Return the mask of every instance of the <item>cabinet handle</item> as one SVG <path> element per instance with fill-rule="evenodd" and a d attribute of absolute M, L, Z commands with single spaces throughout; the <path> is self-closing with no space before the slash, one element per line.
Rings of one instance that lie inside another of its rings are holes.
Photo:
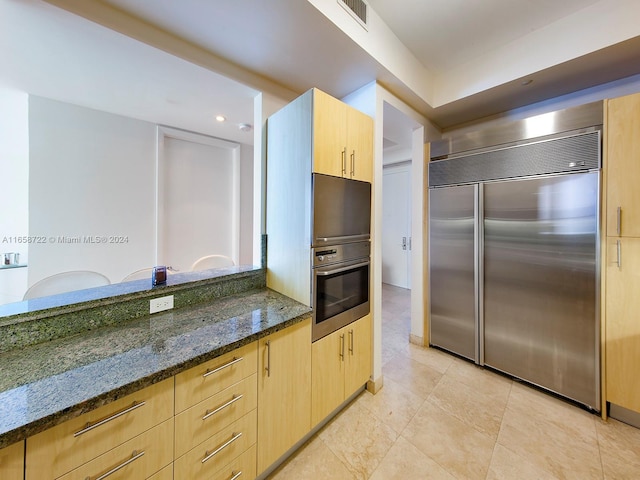
<path fill-rule="evenodd" d="M 235 473 L 235 471 L 232 471 L 232 477 L 228 480 L 235 480 L 239 478 L 242 474 L 242 471 Z"/>
<path fill-rule="evenodd" d="M 232 433 L 232 438 L 210 453 L 207 451 L 205 452 L 205 456 L 200 463 L 204 463 L 219 453 L 224 449 L 230 445 L 242 436 L 242 432 L 238 432 L 240 433 Z"/>
<path fill-rule="evenodd" d="M 267 342 L 266 340 L 267 354 L 267 364 L 265 367 L 265 369 L 267 373 L 267 377 L 270 377 L 271 370 L 270 363 L 270 340 L 268 340 Z"/>
<path fill-rule="evenodd" d="M 349 351 L 352 356 L 354 355 L 354 331 L 352 328 L 349 332 L 350 338 L 350 342 Z"/>
<path fill-rule="evenodd" d="M 619 240 L 617 240 L 617 264 L 618 268 L 621 268 L 621 241 Z"/>
<path fill-rule="evenodd" d="M 621 208 L 619 205 L 617 208 L 617 235 L 620 236 L 621 234 Z"/>
<path fill-rule="evenodd" d="M 345 176 L 346 176 L 347 169 L 346 164 L 346 147 L 342 150 L 341 154 L 342 162 L 342 175 Z"/>
<path fill-rule="evenodd" d="M 239 362 L 243 360 L 243 357 L 233 357 L 233 359 L 225 364 L 222 365 L 216 368 L 211 370 L 207 369 L 206 373 L 203 374 L 203 377 L 207 377 L 233 365 L 234 364 Z"/>
<path fill-rule="evenodd" d="M 355 174 L 355 150 L 353 150 L 351 156 L 350 154 L 351 164 L 351 171 L 350 173 L 353 178 Z"/>
<path fill-rule="evenodd" d="M 342 361 L 344 361 L 344 357 L 345 351 L 344 353 L 345 345 L 345 337 L 343 333 L 341 336 L 340 334 L 341 345 L 341 349 L 340 356 Z"/>
<path fill-rule="evenodd" d="M 238 395 L 234 394 L 231 400 L 230 400 L 222 405 L 211 411 L 207 410 L 205 415 L 203 416 L 202 420 L 205 420 L 229 406 L 236 402 L 237 401 L 243 398 L 242 394 Z"/>
<path fill-rule="evenodd" d="M 138 452 L 134 450 L 131 457 L 122 463 L 105 473 L 97 477 L 93 480 L 103 480 L 114 473 L 125 467 L 136 460 L 143 456 L 145 453 L 144 451 Z M 87 476 L 84 480 L 92 480 L 92 476 Z"/>
<path fill-rule="evenodd" d="M 92 430 L 109 422 L 117 418 L 145 405 L 146 402 L 136 402 L 134 401 L 132 405 L 106 418 L 92 424 L 88 422 L 83 429 L 74 433 L 74 437 L 77 437 Z"/>

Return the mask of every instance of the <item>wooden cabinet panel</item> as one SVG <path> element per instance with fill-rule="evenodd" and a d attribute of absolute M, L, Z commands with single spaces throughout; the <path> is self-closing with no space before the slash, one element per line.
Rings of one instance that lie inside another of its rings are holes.
<path fill-rule="evenodd" d="M 313 93 L 313 172 L 337 176 L 348 176 L 347 156 L 347 108 L 346 104 L 319 90 L 314 88 Z"/>
<path fill-rule="evenodd" d="M 227 465 L 221 468 L 219 472 L 214 475 L 210 480 L 230 480 L 234 479 L 243 480 L 253 480 L 256 476 L 256 446 L 254 445 Z"/>
<path fill-rule="evenodd" d="M 163 421 L 173 417 L 174 407 L 173 377 L 159 383 L 117 400 L 95 410 L 70 420 L 27 439 L 27 463 L 26 476 L 27 480 L 41 480 L 45 478 L 56 478 L 130 439 Z M 92 429 L 86 428 L 95 425 Z"/>
<path fill-rule="evenodd" d="M 345 378 L 345 398 L 350 395 L 367 382 L 370 378 L 372 367 L 372 340 L 371 315 L 369 314 L 346 327 L 347 348 Z"/>
<path fill-rule="evenodd" d="M 4 448 L 0 450 L 0 477 L 4 480 L 23 480 L 24 476 L 24 442 L 19 442 Z"/>
<path fill-rule="evenodd" d="M 175 458 L 179 457 L 214 434 L 256 408 L 257 402 L 257 380 L 255 372 L 254 374 L 196 405 L 178 414 L 175 418 Z"/>
<path fill-rule="evenodd" d="M 59 480 L 77 480 L 94 479 L 112 472 L 108 477 L 111 480 L 145 479 L 171 463 L 173 459 L 172 445 L 173 431 L 173 419 L 170 419 L 115 448 L 101 455 L 58 479 Z M 40 476 L 41 480 L 54 477 Z"/>
<path fill-rule="evenodd" d="M 607 401 L 640 413 L 640 369 L 640 323 L 639 319 L 640 302 L 640 238 L 607 238 L 606 292 L 606 355 Z M 620 242 L 620 266 L 618 266 L 618 242 Z"/>
<path fill-rule="evenodd" d="M 257 472 L 261 473 L 311 430 L 311 318 L 259 340 L 258 403 L 258 433 Z"/>
<path fill-rule="evenodd" d="M 607 183 L 607 236 L 625 236 L 640 237 L 640 191 L 637 180 L 640 176 L 640 94 L 636 94 L 609 100 L 607 107 L 607 149 L 605 163 Z M 618 216 L 618 207 L 621 213 Z"/>
<path fill-rule="evenodd" d="M 368 315 L 317 341 L 312 344 L 312 426 L 315 426 L 323 420 L 359 388 L 367 382 L 371 373 L 371 316 Z"/>
<path fill-rule="evenodd" d="M 312 426 L 316 425 L 325 418 L 344 400 L 345 394 L 343 377 L 345 368 L 344 357 L 346 353 L 346 340 L 343 328 L 317 341 L 312 344 Z"/>
<path fill-rule="evenodd" d="M 347 176 L 354 179 L 370 182 L 373 182 L 373 137 L 374 133 L 373 120 L 368 115 L 348 106 L 347 111 L 348 139 L 347 148 L 348 169 Z"/>
<path fill-rule="evenodd" d="M 256 409 L 249 413 L 185 454 L 174 461 L 174 475 L 176 479 L 202 480 L 209 479 L 225 466 L 256 443 Z"/>
<path fill-rule="evenodd" d="M 160 471 L 149 477 L 149 480 L 174 480 L 173 471 L 173 464 L 170 464 L 164 468 Z"/>
<path fill-rule="evenodd" d="M 175 378 L 176 413 L 181 412 L 251 375 L 256 372 L 257 352 L 257 344 L 254 342 L 178 374 Z"/>

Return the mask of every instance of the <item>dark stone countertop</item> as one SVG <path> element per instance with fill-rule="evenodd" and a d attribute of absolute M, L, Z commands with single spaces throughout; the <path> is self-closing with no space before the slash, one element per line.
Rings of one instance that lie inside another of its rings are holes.
<path fill-rule="evenodd" d="M 271 290 L 264 288 L 224 297 L 207 304 L 176 309 L 133 320 L 119 326 L 99 328 L 88 332 L 0 354 L 0 449 L 140 389 L 170 377 L 182 371 L 307 318 L 312 314 L 310 308 Z"/>

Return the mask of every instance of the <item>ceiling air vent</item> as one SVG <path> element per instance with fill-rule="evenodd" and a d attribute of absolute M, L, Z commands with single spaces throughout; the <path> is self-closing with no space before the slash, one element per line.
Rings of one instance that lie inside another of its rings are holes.
<path fill-rule="evenodd" d="M 348 12 L 360 23 L 363 28 L 367 29 L 367 12 L 368 4 L 363 0 L 337 0 L 340 5 Z"/>

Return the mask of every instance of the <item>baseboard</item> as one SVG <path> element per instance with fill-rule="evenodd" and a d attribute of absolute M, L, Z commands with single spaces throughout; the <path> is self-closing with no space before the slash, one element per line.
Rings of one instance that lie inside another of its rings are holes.
<path fill-rule="evenodd" d="M 640 428 L 640 413 L 625 408 L 611 403 L 609 405 L 609 417 L 613 418 L 622 422 L 628 424 L 637 428 Z"/>
<path fill-rule="evenodd" d="M 372 380 L 371 379 L 367 381 L 366 388 L 369 392 L 375 395 L 383 386 L 383 378 L 381 375 L 378 379 Z"/>
<path fill-rule="evenodd" d="M 409 338 L 409 342 L 412 344 L 419 346 L 425 346 L 424 339 L 423 337 L 418 336 L 411 334 L 410 334 Z"/>

